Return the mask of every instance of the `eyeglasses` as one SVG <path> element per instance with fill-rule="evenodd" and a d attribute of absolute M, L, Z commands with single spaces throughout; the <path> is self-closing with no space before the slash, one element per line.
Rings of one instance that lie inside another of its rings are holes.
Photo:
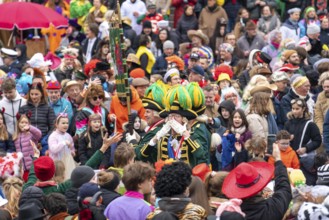
<path fill-rule="evenodd" d="M 103 97 L 101 96 L 96 97 L 98 96 L 96 96 L 92 98 L 94 99 L 92 100 L 97 101 L 97 99 L 102 100 L 103 100 Z"/>
<path fill-rule="evenodd" d="M 303 101 L 298 99 L 294 99 L 292 100 L 291 101 L 291 105 L 295 104 L 295 103 L 300 106 L 304 106 Z"/>
<path fill-rule="evenodd" d="M 280 145 L 285 146 L 289 146 L 291 144 L 288 142 L 278 142 Z"/>

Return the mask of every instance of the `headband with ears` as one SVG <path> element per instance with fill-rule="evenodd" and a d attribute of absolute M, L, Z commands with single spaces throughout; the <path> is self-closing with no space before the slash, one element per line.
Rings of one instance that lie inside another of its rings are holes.
<path fill-rule="evenodd" d="M 29 89 L 34 88 L 36 88 L 40 90 L 41 92 L 43 89 L 43 88 L 41 83 L 33 84 L 28 83 L 28 85 Z"/>
<path fill-rule="evenodd" d="M 26 112 L 28 113 L 23 114 L 17 113 L 16 116 L 17 122 L 24 114 L 29 120 L 31 118 L 32 114 L 32 112 L 30 111 Z"/>

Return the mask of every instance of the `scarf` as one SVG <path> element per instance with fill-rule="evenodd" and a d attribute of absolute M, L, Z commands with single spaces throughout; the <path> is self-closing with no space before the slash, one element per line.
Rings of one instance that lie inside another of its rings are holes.
<path fill-rule="evenodd" d="M 234 128 L 232 125 L 231 130 L 231 132 L 234 134 L 240 134 L 240 135 L 244 133 L 246 130 L 246 126 L 242 126 L 238 128 Z"/>
<path fill-rule="evenodd" d="M 275 49 L 278 49 L 280 45 L 280 43 L 278 43 L 271 41 L 271 43 Z"/>
<path fill-rule="evenodd" d="M 214 12 L 217 8 L 217 5 L 215 4 L 214 6 L 210 7 L 208 5 L 208 9 L 210 12 Z"/>

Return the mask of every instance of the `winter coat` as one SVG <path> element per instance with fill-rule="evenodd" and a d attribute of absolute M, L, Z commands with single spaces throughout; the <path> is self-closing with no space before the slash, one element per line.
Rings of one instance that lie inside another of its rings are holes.
<path fill-rule="evenodd" d="M 54 72 L 54 74 L 58 82 L 60 83 L 64 80 L 67 79 L 71 80 L 74 79 L 75 74 L 76 70 L 74 69 L 66 70 L 62 70 L 66 68 L 62 65 L 60 65 Z"/>
<path fill-rule="evenodd" d="M 98 112 L 98 110 L 95 109 L 95 110 L 90 107 L 84 107 L 76 113 L 75 121 L 76 129 L 76 134 L 80 136 L 81 138 L 82 133 L 84 133 L 87 129 L 88 123 L 88 119 L 91 114 L 94 114 Z M 106 128 L 110 135 L 111 134 L 113 129 L 111 128 L 109 123 L 107 119 L 108 115 L 108 110 L 101 106 L 100 111 L 102 118 L 102 125 L 106 127 Z"/>
<path fill-rule="evenodd" d="M 251 131 L 253 137 L 257 137 L 256 136 L 265 138 L 266 139 L 269 133 L 268 127 L 268 123 L 267 118 L 256 113 L 249 113 L 247 116 L 246 115 L 249 126 L 249 130 Z"/>
<path fill-rule="evenodd" d="M 299 36 L 300 34 L 300 26 L 299 28 L 298 23 L 292 23 L 289 19 L 285 21 L 280 28 L 280 32 L 282 33 L 282 39 L 292 38 L 295 42 L 295 43 L 299 43 L 298 42 L 300 38 Z"/>
<path fill-rule="evenodd" d="M 5 108 L 4 117 L 6 124 L 7 129 L 10 134 L 14 134 L 14 132 L 16 128 L 16 121 L 17 123 L 16 115 L 19 111 L 19 110 L 22 106 L 26 105 L 26 99 L 25 99 L 19 95 L 17 91 L 16 92 L 16 98 L 12 100 L 9 100 L 4 96 L 0 102 L 0 109 Z"/>
<path fill-rule="evenodd" d="M 115 95 L 112 100 L 110 110 L 110 114 L 115 114 L 117 118 L 116 120 L 116 124 L 117 132 L 123 133 L 123 129 L 122 127 L 123 123 L 127 122 L 128 120 L 128 110 L 126 106 L 122 106 L 117 95 Z M 145 112 L 142 102 L 136 90 L 132 86 L 131 89 L 132 96 L 131 105 L 131 110 L 133 110 L 137 112 L 140 118 L 145 120 L 144 114 Z"/>
<path fill-rule="evenodd" d="M 280 151 L 281 159 L 283 163 L 287 168 L 300 169 L 300 163 L 297 155 L 295 151 L 289 146 L 286 150 L 287 151 Z M 275 163 L 275 161 L 273 157 L 269 157 L 268 162 L 270 164 L 274 165 Z"/>
<path fill-rule="evenodd" d="M 247 51 L 252 51 L 253 49 L 257 49 L 261 50 L 266 44 L 263 39 L 263 37 L 258 34 L 252 39 L 251 43 L 250 45 L 248 39 L 247 34 L 244 34 L 238 39 L 237 44 L 237 48 L 238 46 L 240 50 L 244 52 Z"/>
<path fill-rule="evenodd" d="M 248 10 L 250 14 L 250 18 L 252 19 L 256 19 L 260 18 L 261 14 L 261 10 L 262 6 L 258 5 L 255 4 L 256 1 L 254 0 L 247 0 L 247 10 Z M 266 0 L 262 1 L 264 2 L 272 8 L 276 8 L 276 1 L 274 0 Z"/>
<path fill-rule="evenodd" d="M 326 150 L 327 154 L 329 154 L 329 111 L 327 111 L 325 115 L 323 126 L 323 143 Z"/>
<path fill-rule="evenodd" d="M 283 120 L 281 121 L 287 121 L 287 115 L 291 110 L 291 101 L 294 99 L 299 98 L 299 94 L 298 96 L 295 91 L 291 88 L 286 95 L 282 97 L 281 103 L 280 103 L 283 115 L 282 114 Z M 305 99 L 305 101 L 307 105 L 308 109 L 312 116 L 313 116 L 314 100 L 309 96 L 311 95 L 307 95 Z"/>
<path fill-rule="evenodd" d="M 134 42 L 136 37 L 137 36 L 135 31 L 131 28 L 131 26 L 124 24 L 123 25 L 123 29 L 124 37 L 130 40 L 132 46 Z"/>
<path fill-rule="evenodd" d="M 42 137 L 46 136 L 46 135 L 52 131 L 54 126 L 55 118 L 54 110 L 45 103 L 41 103 L 37 106 L 30 102 L 28 102 L 28 104 L 24 106 L 19 109 L 20 114 L 24 114 L 31 110 L 32 114 L 32 117 L 31 115 L 30 121 L 31 125 L 32 125 L 38 128 L 42 133 Z"/>
<path fill-rule="evenodd" d="M 79 190 L 79 188 L 72 187 L 66 191 L 65 194 L 67 206 L 68 213 L 71 215 L 77 214 L 79 211 L 79 207 L 77 199 Z"/>
<path fill-rule="evenodd" d="M 284 128 L 286 130 L 292 135 L 294 135 L 293 139 L 290 141 L 290 145 L 296 152 L 299 148 L 299 147 L 301 140 L 303 131 L 306 124 L 306 122 L 310 119 L 302 118 L 294 118 L 290 112 L 288 115 L 288 120 L 285 125 Z M 306 147 L 306 151 L 307 153 L 317 149 L 321 145 L 322 139 L 320 132 L 317 126 L 314 122 L 310 122 L 307 127 L 302 143 L 301 147 Z"/>
<path fill-rule="evenodd" d="M 166 72 L 168 64 L 167 60 L 164 58 L 168 57 L 164 54 L 162 54 L 162 55 L 156 58 L 156 61 L 152 68 L 152 74 L 157 74 L 162 72 Z"/>
<path fill-rule="evenodd" d="M 63 113 L 65 109 L 65 113 L 67 113 L 69 121 L 69 123 L 71 123 L 73 116 L 73 111 L 71 103 L 66 99 L 65 98 L 61 98 L 54 103 L 50 102 L 50 100 L 49 99 L 49 104 L 50 106 L 54 111 L 56 117 L 61 113 Z"/>
<path fill-rule="evenodd" d="M 281 23 L 279 18 L 275 15 L 271 15 L 270 17 L 266 18 L 262 16 L 258 21 L 257 26 L 257 30 L 265 34 L 266 35 L 268 34 L 275 29 L 278 29 L 280 27 Z"/>
<path fill-rule="evenodd" d="M 0 150 L 5 152 L 10 153 L 15 152 L 15 148 L 14 143 L 12 139 L 12 135 L 6 131 L 8 135 L 8 139 L 6 140 L 0 140 Z"/>
<path fill-rule="evenodd" d="M 319 38 L 322 43 L 328 45 L 329 43 L 329 28 L 325 29 L 321 28 L 321 30 Z"/>
<path fill-rule="evenodd" d="M 275 170 L 274 174 L 275 176 L 275 180 L 274 193 L 271 198 L 265 199 L 256 196 L 243 200 L 241 207 L 242 211 L 246 214 L 246 220 L 264 220 L 268 219 L 275 220 L 282 220 L 289 206 L 290 202 L 292 198 L 291 186 L 290 185 L 286 168 L 281 161 L 275 161 Z"/>
<path fill-rule="evenodd" d="M 23 168 L 25 171 L 30 169 L 32 162 L 32 158 L 30 157 L 34 155 L 34 152 L 32 144 L 31 146 L 30 140 L 31 140 L 36 143 L 41 139 L 41 131 L 37 128 L 31 125 L 30 126 L 30 131 L 26 133 L 19 133 L 16 140 L 15 139 L 14 143 L 16 150 L 16 152 L 22 152 L 23 154 L 23 158 L 22 160 L 23 164 Z"/>
<path fill-rule="evenodd" d="M 305 20 L 306 19 L 303 19 L 299 21 L 298 24 L 300 28 L 300 35 L 299 37 L 301 38 L 307 35 L 307 26 L 311 24 L 314 24 L 320 27 L 321 25 L 321 24 L 320 20 L 316 20 L 312 19 L 309 20 L 307 24 Z"/>
<path fill-rule="evenodd" d="M 100 130 L 96 132 L 89 131 L 90 141 L 87 135 L 87 133 L 82 134 L 78 141 L 78 153 L 81 164 L 84 165 L 92 156 L 96 151 L 100 149 L 103 144 L 103 138 Z M 109 165 L 109 163 L 111 155 L 111 149 L 109 148 L 105 153 L 100 166 L 106 169 Z M 89 145 L 90 142 L 90 147 Z"/>
<path fill-rule="evenodd" d="M 120 194 L 114 191 L 106 190 L 108 189 L 101 188 L 100 190 L 102 193 L 102 204 L 106 207 L 108 207 L 106 206 L 112 202 L 112 201 L 121 196 Z"/>
<path fill-rule="evenodd" d="M 190 30 L 197 30 L 198 28 L 198 20 L 195 15 L 190 16 L 186 16 L 184 12 L 182 16 L 178 21 L 176 31 L 176 32 L 179 37 L 179 42 L 181 43 L 188 42 L 190 41 L 188 37 L 187 32 Z"/>
<path fill-rule="evenodd" d="M 309 39 L 311 47 L 311 49 L 312 50 L 308 51 L 308 55 L 311 57 L 318 55 L 320 55 L 322 51 L 322 47 L 323 43 L 321 41 L 314 39 Z"/>
<path fill-rule="evenodd" d="M 323 127 L 325 120 L 324 121 L 326 113 L 329 108 L 329 98 L 325 97 L 325 93 L 323 90 L 318 96 L 317 100 L 315 104 L 314 111 L 314 121 L 318 127 L 320 131 L 321 135 L 323 132 Z"/>
<path fill-rule="evenodd" d="M 217 8 L 212 11 L 210 11 L 208 6 L 206 6 L 206 7 L 202 9 L 199 19 L 199 27 L 208 38 L 210 38 L 213 36 L 218 20 L 223 19 L 224 19 L 227 21 L 229 20 L 225 11 L 222 7 L 218 6 L 217 7 Z"/>
<path fill-rule="evenodd" d="M 54 130 L 56 131 L 52 132 L 48 139 L 49 151 L 49 155 L 54 161 L 57 160 L 63 160 L 64 156 L 64 154 L 66 154 L 70 155 L 72 151 L 73 152 L 75 151 L 73 139 L 68 133 L 63 133 L 58 131 L 58 130 Z M 73 145 L 71 148 L 67 145 L 66 141 L 68 141 Z"/>
<path fill-rule="evenodd" d="M 195 6 L 197 2 L 197 0 L 172 0 L 172 7 L 175 7 L 174 16 L 174 27 L 175 29 L 177 27 L 177 23 L 179 19 L 184 13 L 184 8 L 186 5 L 190 5 Z"/>
<path fill-rule="evenodd" d="M 21 55 L 17 57 L 17 59 L 19 63 L 20 67 L 21 65 L 20 69 L 22 69 L 22 68 L 26 63 L 27 59 L 28 61 L 27 54 L 27 48 L 25 44 L 17 44 L 16 47 L 17 50 L 18 48 L 21 52 Z"/>

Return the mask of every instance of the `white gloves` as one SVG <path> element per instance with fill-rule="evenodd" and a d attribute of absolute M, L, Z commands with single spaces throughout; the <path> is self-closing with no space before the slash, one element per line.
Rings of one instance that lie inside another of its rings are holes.
<path fill-rule="evenodd" d="M 157 133 L 155 136 L 157 139 L 158 140 L 160 139 L 168 133 L 171 129 L 171 121 L 168 121 Z"/>
<path fill-rule="evenodd" d="M 187 131 L 187 127 L 186 129 L 187 124 L 182 125 L 175 120 L 171 120 L 171 128 L 178 134 L 182 136 L 185 131 Z"/>

